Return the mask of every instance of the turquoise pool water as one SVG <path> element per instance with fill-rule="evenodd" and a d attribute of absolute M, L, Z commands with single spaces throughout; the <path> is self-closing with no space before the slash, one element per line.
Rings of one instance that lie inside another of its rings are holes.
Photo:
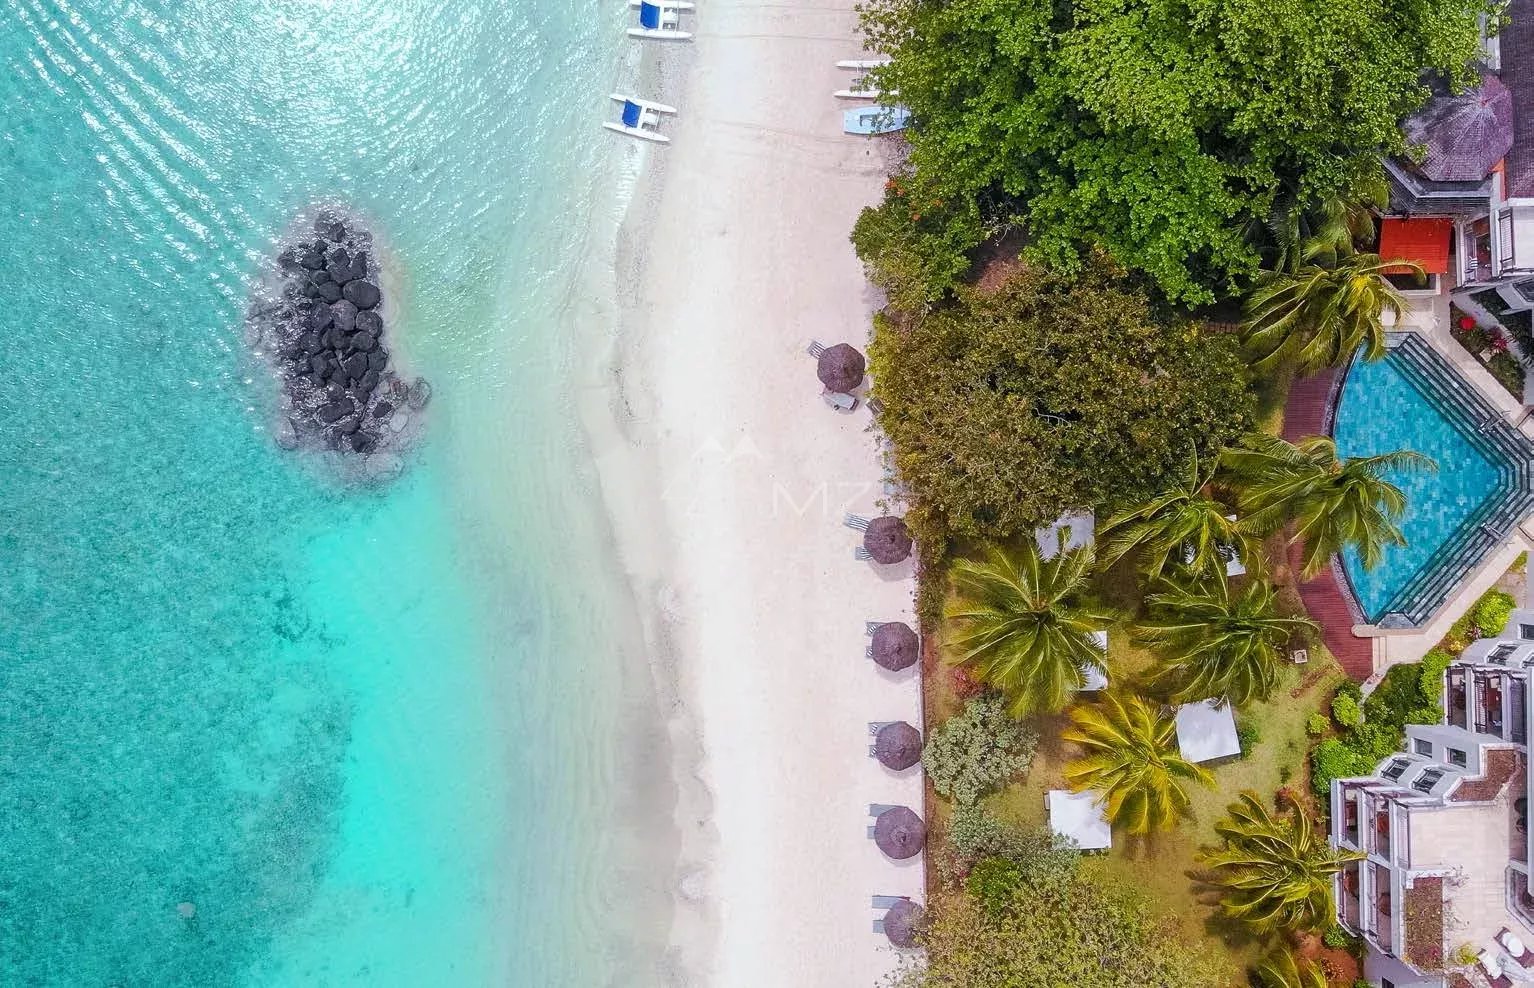
<path fill-rule="evenodd" d="M 0 986 L 592 985 L 652 983 L 666 917 L 659 876 L 634 848 L 663 848 L 664 817 L 637 802 L 638 764 L 659 764 L 643 665 L 571 397 L 572 343 L 562 323 L 593 209 L 613 210 L 596 119 L 620 54 L 622 13 L 561 0 L 543 4 L 190 0 L 0 1 L 0 683 Z M 279 451 L 261 430 L 272 384 L 244 359 L 240 327 L 248 281 L 291 215 L 317 198 L 338 198 L 366 215 L 386 247 L 404 317 L 392 330 L 399 349 L 436 390 L 429 431 L 402 481 L 382 491 L 344 491 Z"/>
<path fill-rule="evenodd" d="M 1479 448 L 1472 444 L 1450 416 L 1404 372 L 1401 358 L 1393 351 L 1377 362 L 1355 362 L 1348 375 L 1335 416 L 1334 435 L 1341 456 L 1367 456 L 1399 449 L 1415 450 L 1432 458 L 1439 465 L 1436 473 L 1394 472 L 1388 477 L 1405 492 L 1408 507 L 1399 525 L 1408 545 L 1387 548 L 1378 567 L 1365 571 L 1354 549 L 1343 552 L 1344 565 L 1361 607 L 1370 621 L 1378 620 L 1417 573 L 1433 564 L 1448 540 L 1487 499 L 1499 495 L 1497 465 Z"/>

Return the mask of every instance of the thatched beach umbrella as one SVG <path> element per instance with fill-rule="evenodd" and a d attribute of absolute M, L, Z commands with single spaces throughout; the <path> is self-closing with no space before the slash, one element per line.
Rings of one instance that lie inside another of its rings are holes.
<path fill-rule="evenodd" d="M 817 376 L 828 391 L 843 393 L 850 392 L 861 384 L 866 372 L 865 358 L 858 350 L 846 343 L 841 343 L 825 349 L 818 357 Z"/>
<path fill-rule="evenodd" d="M 864 547 L 874 560 L 882 564 L 891 564 L 900 562 L 909 557 L 913 545 L 911 536 L 902 518 L 892 516 L 882 516 L 869 522 L 864 534 Z"/>
<path fill-rule="evenodd" d="M 1423 147 L 1424 157 L 1417 169 L 1432 181 L 1482 181 L 1508 152 L 1513 144 L 1513 104 L 1511 92 L 1496 76 L 1487 73 L 1480 85 L 1460 95 L 1439 95 L 1403 123 L 1403 130 L 1409 143 Z"/>
<path fill-rule="evenodd" d="M 924 822 L 912 809 L 899 805 L 880 814 L 875 822 L 875 841 L 880 850 L 890 857 L 896 859 L 906 859 L 920 853 L 924 844 L 926 833 Z"/>
<path fill-rule="evenodd" d="M 878 626 L 872 634 L 871 655 L 876 664 L 890 671 L 899 671 L 907 668 L 917 661 L 920 653 L 919 640 L 915 631 L 908 625 L 902 622 L 886 622 Z"/>
<path fill-rule="evenodd" d="M 887 723 L 877 732 L 874 749 L 876 758 L 888 768 L 895 770 L 905 770 L 920 761 L 922 752 L 922 740 L 920 732 L 913 726 L 903 721 Z"/>
<path fill-rule="evenodd" d="M 921 906 L 908 899 L 900 899 L 886 913 L 883 920 L 883 930 L 891 944 L 900 948 L 909 948 L 915 946 L 915 933 L 924 919 L 924 912 Z"/>

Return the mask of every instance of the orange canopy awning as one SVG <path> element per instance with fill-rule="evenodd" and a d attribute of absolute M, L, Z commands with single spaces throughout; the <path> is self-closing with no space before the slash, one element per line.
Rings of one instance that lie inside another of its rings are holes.
<path fill-rule="evenodd" d="M 1450 245 L 1453 232 L 1453 220 L 1445 218 L 1406 218 L 1386 217 L 1382 221 L 1378 254 L 1385 261 L 1400 259 L 1417 262 L 1427 274 L 1447 274 L 1449 270 Z M 1410 269 L 1399 266 L 1385 269 L 1390 273 L 1408 273 Z"/>

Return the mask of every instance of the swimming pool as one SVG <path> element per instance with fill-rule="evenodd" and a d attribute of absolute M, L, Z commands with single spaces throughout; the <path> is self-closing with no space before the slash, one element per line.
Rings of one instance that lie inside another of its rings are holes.
<path fill-rule="evenodd" d="M 1367 456 L 1399 449 L 1413 449 L 1436 460 L 1437 473 L 1392 472 L 1387 476 L 1407 494 L 1407 509 L 1399 523 L 1408 545 L 1387 548 L 1378 567 L 1365 571 L 1355 550 L 1343 552 L 1343 566 L 1366 621 L 1408 627 L 1424 623 L 1454 588 L 1534 505 L 1529 465 L 1534 448 L 1419 335 L 1393 333 L 1387 357 L 1375 362 L 1354 361 L 1339 396 L 1332 432 L 1342 457 Z"/>

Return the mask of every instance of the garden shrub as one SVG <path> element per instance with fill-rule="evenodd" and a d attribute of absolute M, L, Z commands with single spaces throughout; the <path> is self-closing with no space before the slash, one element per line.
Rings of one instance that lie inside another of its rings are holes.
<path fill-rule="evenodd" d="M 1311 752 L 1312 786 L 1316 795 L 1324 800 L 1329 800 L 1331 783 L 1334 779 L 1368 775 L 1379 761 L 1351 746 L 1344 738 L 1332 738 L 1320 742 Z"/>
<path fill-rule="evenodd" d="M 1516 605 L 1514 598 L 1503 590 L 1493 589 L 1481 597 L 1472 610 L 1471 615 L 1481 637 L 1494 637 L 1501 633 Z"/>
<path fill-rule="evenodd" d="M 1044 828 L 1022 828 L 1005 823 L 979 806 L 959 806 L 952 816 L 946 836 L 944 852 L 939 861 L 939 873 L 945 882 L 952 883 L 964 875 L 979 861 L 990 858 L 1004 859 L 1018 866 L 1024 876 L 1033 881 L 1062 881 L 1075 873 L 1079 855 L 1068 848 L 1061 838 Z"/>
<path fill-rule="evenodd" d="M 1334 924 L 1325 933 L 1322 938 L 1324 945 L 1332 949 L 1351 949 L 1355 942 L 1355 938 L 1339 925 Z"/>
<path fill-rule="evenodd" d="M 977 863 L 970 872 L 966 881 L 966 891 L 977 899 L 986 910 L 994 915 L 1004 911 L 1018 886 L 1024 881 L 1023 873 L 1017 863 L 1004 858 L 987 858 Z"/>
<path fill-rule="evenodd" d="M 911 174 L 893 176 L 887 181 L 884 201 L 878 206 L 865 209 L 856 222 L 851 237 L 856 252 L 865 265 L 870 281 L 885 291 L 892 309 L 915 314 L 943 297 L 971 268 L 970 252 L 987 236 L 973 200 L 944 199 Z"/>
<path fill-rule="evenodd" d="M 1241 749 L 1241 757 L 1249 756 L 1252 748 L 1261 741 L 1261 731 L 1257 724 L 1251 720 L 1243 719 L 1237 723 L 1237 736 Z"/>
<path fill-rule="evenodd" d="M 1004 703 L 999 694 L 989 692 L 968 702 L 963 711 L 940 726 L 929 739 L 923 751 L 922 760 L 926 775 L 938 793 L 961 805 L 971 805 L 1013 777 L 1026 771 L 1031 763 L 1038 736 L 1006 713 Z"/>
<path fill-rule="evenodd" d="M 1339 725 L 1346 729 L 1351 729 L 1360 726 L 1364 720 L 1364 712 L 1357 699 L 1340 692 L 1333 697 L 1331 708 L 1333 717 Z"/>
<path fill-rule="evenodd" d="M 1306 724 L 1306 733 L 1312 737 L 1318 737 L 1327 733 L 1330 727 L 1330 723 L 1324 714 L 1317 712 L 1309 715 Z"/>

